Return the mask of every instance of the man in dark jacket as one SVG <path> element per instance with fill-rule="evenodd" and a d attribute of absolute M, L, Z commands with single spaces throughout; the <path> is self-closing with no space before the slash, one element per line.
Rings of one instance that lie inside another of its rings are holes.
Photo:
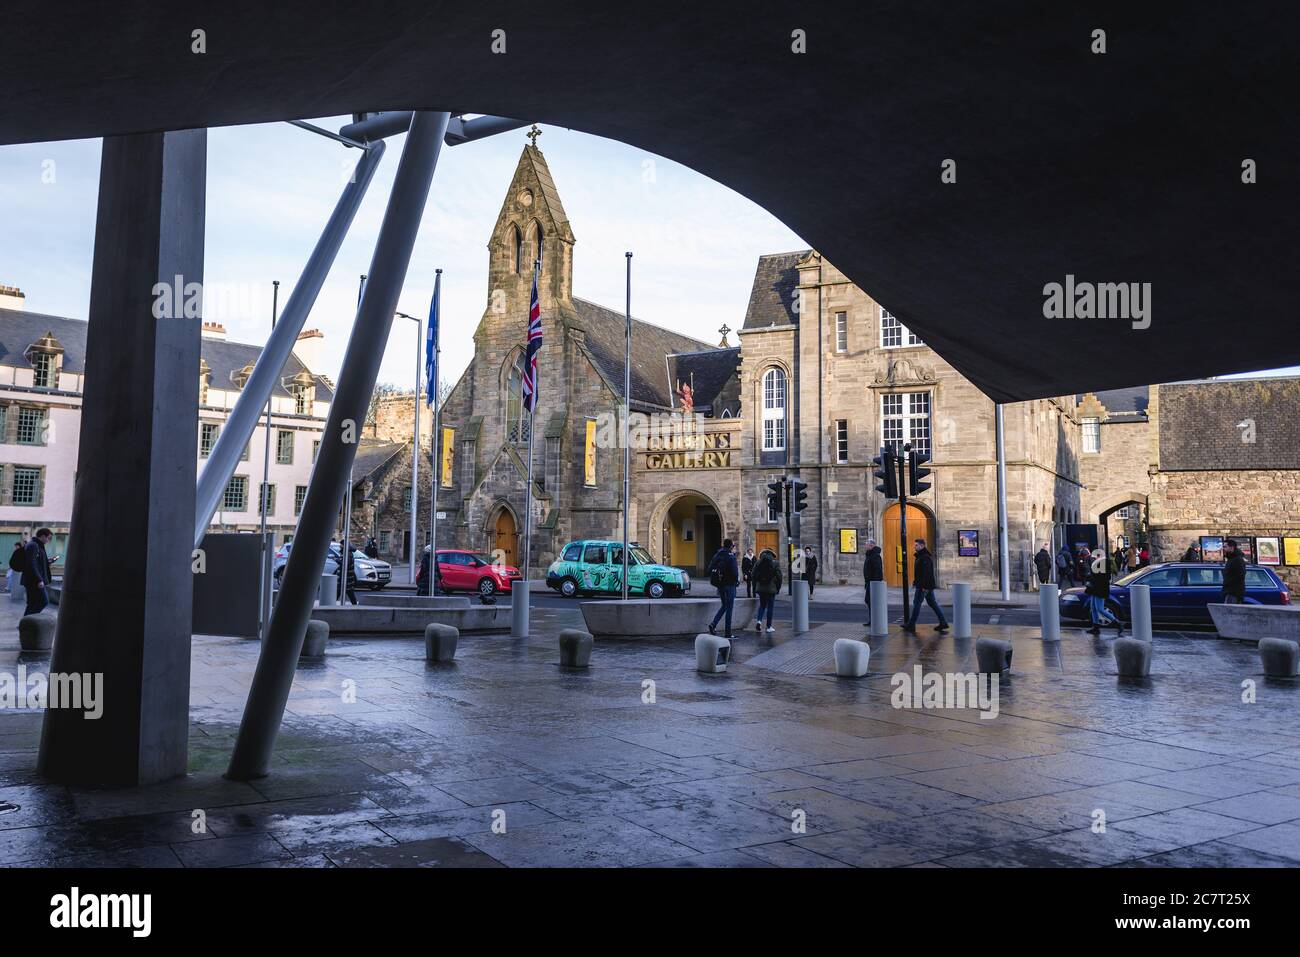
<path fill-rule="evenodd" d="M 1043 542 L 1039 551 L 1035 554 L 1034 562 L 1040 585 L 1050 582 L 1049 581 L 1053 561 L 1046 542 Z"/>
<path fill-rule="evenodd" d="M 946 632 L 949 628 L 942 610 L 935 598 L 936 578 L 933 556 L 928 550 L 924 539 L 917 539 L 914 544 L 915 548 L 914 571 L 914 593 L 910 616 L 903 629 L 906 633 L 915 634 L 915 629 L 922 601 L 926 602 L 934 611 L 939 621 L 936 630 L 941 633 Z"/>
<path fill-rule="evenodd" d="M 26 591 L 26 605 L 24 616 L 40 612 L 49 604 L 48 587 L 51 582 L 48 559 L 45 546 L 52 539 L 52 531 L 48 528 L 40 528 L 25 547 L 21 583 Z"/>
<path fill-rule="evenodd" d="M 811 547 L 805 548 L 804 569 L 804 580 L 808 582 L 809 590 L 809 598 L 811 599 L 814 592 L 816 580 L 816 574 L 818 563 L 817 559 Z"/>
<path fill-rule="evenodd" d="M 870 628 L 871 600 L 871 582 L 884 580 L 882 552 L 873 539 L 869 538 L 865 541 L 866 549 L 863 567 L 863 571 L 865 595 L 864 600 L 867 607 L 868 620 L 865 624 Z"/>
<path fill-rule="evenodd" d="M 369 558 L 375 559 L 379 558 L 380 552 L 376 541 L 372 536 L 367 541 L 364 552 Z"/>
<path fill-rule="evenodd" d="M 737 587 L 739 580 L 739 573 L 733 543 L 730 539 L 724 539 L 722 546 L 710 562 L 710 581 L 716 586 L 721 605 L 709 627 L 710 634 L 716 634 L 715 630 L 718 623 L 725 616 L 725 638 L 734 639 L 732 632 L 732 616 Z"/>
<path fill-rule="evenodd" d="M 1246 563 L 1235 539 L 1228 539 L 1225 543 L 1225 562 L 1221 603 L 1228 604 L 1244 604 L 1246 587 L 1245 581 L 1246 571 Z"/>
<path fill-rule="evenodd" d="M 358 605 L 358 600 L 355 592 L 356 580 L 356 575 L 354 559 L 354 546 L 348 543 L 343 546 L 345 572 L 344 577 L 344 588 L 347 601 L 353 605 Z"/>
<path fill-rule="evenodd" d="M 1062 589 L 1074 586 L 1073 562 L 1068 548 L 1064 543 L 1056 556 L 1056 564 L 1058 576 L 1058 584 Z"/>
<path fill-rule="evenodd" d="M 417 570 L 417 596 L 425 596 L 429 595 L 430 580 L 429 576 L 431 559 L 430 550 L 426 549 L 422 554 Z"/>
<path fill-rule="evenodd" d="M 752 547 L 746 551 L 741 563 L 741 571 L 742 577 L 746 585 L 747 592 L 746 597 L 754 597 L 754 592 L 753 573 L 756 562 Z"/>

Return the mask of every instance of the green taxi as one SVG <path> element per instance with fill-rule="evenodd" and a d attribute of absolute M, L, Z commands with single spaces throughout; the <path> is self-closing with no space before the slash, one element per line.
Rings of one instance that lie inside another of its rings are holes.
<path fill-rule="evenodd" d="M 567 544 L 547 571 L 547 585 L 565 597 L 573 598 L 586 594 L 622 594 L 623 541 L 581 540 Z M 656 599 L 664 597 L 685 595 L 690 589 L 690 577 L 684 570 L 660 564 L 642 547 L 634 543 L 629 546 L 628 593 Z"/>

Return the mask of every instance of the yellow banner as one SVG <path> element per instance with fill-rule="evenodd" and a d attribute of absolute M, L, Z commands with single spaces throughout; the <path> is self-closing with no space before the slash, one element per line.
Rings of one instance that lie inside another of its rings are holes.
<path fill-rule="evenodd" d="M 596 420 L 588 419 L 586 423 L 584 471 L 584 485 L 591 486 L 596 486 L 596 467 L 595 444 Z"/>
<path fill-rule="evenodd" d="M 840 529 L 840 552 L 846 554 L 856 554 L 858 550 L 857 529 Z"/>
<path fill-rule="evenodd" d="M 444 489 L 453 487 L 454 477 L 453 467 L 454 461 L 454 440 L 455 432 L 453 428 L 443 427 L 442 433 L 441 472 L 440 484 Z"/>
<path fill-rule="evenodd" d="M 1283 538 L 1284 556 L 1284 563 L 1289 566 L 1300 565 L 1300 538 L 1292 537 Z"/>

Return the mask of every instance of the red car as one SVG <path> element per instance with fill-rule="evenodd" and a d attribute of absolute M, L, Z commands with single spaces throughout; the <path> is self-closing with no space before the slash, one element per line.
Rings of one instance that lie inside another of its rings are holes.
<path fill-rule="evenodd" d="M 496 565 L 480 554 L 465 550 L 451 549 L 440 549 L 437 554 L 440 581 L 439 586 L 442 592 L 476 592 L 482 596 L 490 596 L 499 591 L 510 593 L 513 581 L 522 576 L 516 567 L 501 564 Z"/>

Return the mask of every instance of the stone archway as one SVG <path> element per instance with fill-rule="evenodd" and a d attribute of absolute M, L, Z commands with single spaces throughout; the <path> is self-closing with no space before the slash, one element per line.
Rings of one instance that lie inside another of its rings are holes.
<path fill-rule="evenodd" d="M 687 569 L 694 578 L 701 574 L 727 534 L 721 511 L 712 497 L 696 489 L 679 489 L 662 496 L 652 508 L 647 528 L 647 540 L 641 543 L 662 563 Z"/>
<path fill-rule="evenodd" d="M 1148 496 L 1139 492 L 1131 491 L 1112 495 L 1098 504 L 1090 516 L 1094 522 L 1102 527 L 1107 550 L 1111 551 L 1121 544 L 1121 537 L 1126 548 L 1149 544 L 1148 517 Z"/>

